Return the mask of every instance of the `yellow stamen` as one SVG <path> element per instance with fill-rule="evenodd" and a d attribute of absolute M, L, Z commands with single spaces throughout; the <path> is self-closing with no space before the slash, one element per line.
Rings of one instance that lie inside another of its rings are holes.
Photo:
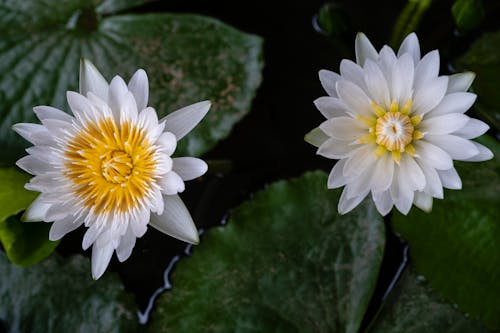
<path fill-rule="evenodd" d="M 379 145 L 376 150 L 375 153 L 376 157 L 378 158 L 384 154 L 387 150 L 384 146 L 380 145 Z"/>
<path fill-rule="evenodd" d="M 410 156 L 415 157 L 417 156 L 416 152 L 414 148 L 411 144 L 408 144 L 405 148 L 405 150 Z"/>
<path fill-rule="evenodd" d="M 360 144 L 373 143 L 375 143 L 376 139 L 376 137 L 373 133 L 369 133 L 358 139 L 356 142 Z"/>
<path fill-rule="evenodd" d="M 410 113 L 412 105 L 412 100 L 411 97 L 403 107 L 400 112 L 405 115 L 408 115 Z"/>
<path fill-rule="evenodd" d="M 356 120 L 360 121 L 367 125 L 368 127 L 372 127 L 375 126 L 376 122 L 377 122 L 376 118 L 372 117 L 358 115 L 357 117 L 356 115 Z"/>
<path fill-rule="evenodd" d="M 415 130 L 413 133 L 413 140 L 418 140 L 423 138 L 424 137 L 424 133 L 420 132 L 422 131 Z"/>
<path fill-rule="evenodd" d="M 386 111 L 379 105 L 372 101 L 371 106 L 373 110 L 373 111 L 377 117 L 383 117 L 386 113 Z"/>
<path fill-rule="evenodd" d="M 395 100 L 393 100 L 390 106 L 390 112 L 398 112 L 399 106 L 397 101 Z"/>
<path fill-rule="evenodd" d="M 396 163 L 399 163 L 401 158 L 401 152 L 399 150 L 396 150 L 392 151 L 392 157 Z"/>
<path fill-rule="evenodd" d="M 412 117 L 411 116 L 410 120 L 414 127 L 418 125 L 422 120 L 422 115 L 417 115 Z"/>

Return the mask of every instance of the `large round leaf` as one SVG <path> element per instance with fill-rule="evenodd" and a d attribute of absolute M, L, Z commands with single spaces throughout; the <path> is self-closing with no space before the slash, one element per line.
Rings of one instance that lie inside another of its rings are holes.
<path fill-rule="evenodd" d="M 194 131 L 180 142 L 177 154 L 200 155 L 213 147 L 217 141 L 228 135 L 233 125 L 249 111 L 251 101 L 261 80 L 261 56 L 262 40 L 258 37 L 242 33 L 216 20 L 195 15 L 165 14 L 106 16 L 101 15 L 118 8 L 122 9 L 142 1 L 132 0 L 120 0 L 96 1 L 96 9 L 91 6 L 92 2 L 79 0 L 64 1 L 50 0 L 42 2 L 35 0 L 0 0 L 0 82 L 0 90 L 3 94 L 0 100 L 0 144 L 4 149 L 4 162 L 11 162 L 23 153 L 22 148 L 26 143 L 10 129 L 15 122 L 35 122 L 32 106 L 46 104 L 66 109 L 66 90 L 76 90 L 78 86 L 78 72 L 80 56 L 88 58 L 100 69 L 109 81 L 117 73 L 127 78 L 140 66 L 148 72 L 150 80 L 150 105 L 156 108 L 160 116 L 192 103 L 208 99 L 213 103 L 211 111 Z"/>
<path fill-rule="evenodd" d="M 407 269 L 389 296 L 381 311 L 368 332 L 381 333 L 483 333 L 489 332 L 481 323 L 466 316 L 450 304 L 444 301 L 421 279 L 411 270 Z"/>
<path fill-rule="evenodd" d="M 410 244 L 410 255 L 414 260 L 418 273 L 424 275 L 435 289 L 448 300 L 457 304 L 461 310 L 469 313 L 474 317 L 480 317 L 488 326 L 496 329 L 500 328 L 500 183 L 500 145 L 494 139 L 483 139 L 482 143 L 494 150 L 495 156 L 492 161 L 480 163 L 456 163 L 463 182 L 463 189 L 459 191 L 446 191 L 444 200 L 435 200 L 432 212 L 428 214 L 415 209 L 406 217 L 400 214 L 394 214 L 392 221 L 393 227 Z"/>
<path fill-rule="evenodd" d="M 151 332 L 357 332 L 374 289 L 383 255 L 385 240 L 383 221 L 371 203 L 367 201 L 349 215 L 339 216 L 336 210 L 339 192 L 326 189 L 327 175 L 322 172 L 314 172 L 290 181 L 281 181 L 260 192 L 232 213 L 227 226 L 212 229 L 203 237 L 201 245 L 195 249 L 192 257 L 181 260 L 173 275 L 173 290 L 162 296 L 153 315 Z"/>
<path fill-rule="evenodd" d="M 38 265 L 28 268 L 21 268 L 9 263 L 4 254 L 0 252 L 0 320 L 3 324 L 7 333 L 33 333 L 102 332 L 137 332 L 137 317 L 131 297 L 124 293 L 123 287 L 117 277 L 108 274 L 96 282 L 90 277 L 90 264 L 88 260 L 80 256 L 76 256 L 66 259 L 54 255 Z"/>

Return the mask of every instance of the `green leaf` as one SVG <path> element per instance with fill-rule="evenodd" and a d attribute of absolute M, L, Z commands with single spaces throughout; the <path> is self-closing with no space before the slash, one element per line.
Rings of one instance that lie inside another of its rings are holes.
<path fill-rule="evenodd" d="M 500 211 L 500 144 L 491 138 L 483 137 L 481 142 L 494 151 L 495 157 L 492 161 L 477 163 L 456 163 L 457 170 L 462 179 L 463 189 L 459 191 L 446 191 L 444 200 L 435 200 L 432 213 L 428 214 L 414 208 L 406 218 L 400 214 L 394 214 L 392 222 L 395 231 L 399 232 L 410 244 L 410 254 L 414 261 L 417 271 L 428 279 L 432 287 L 448 300 L 459 305 L 459 309 L 481 319 L 489 327 L 495 329 L 500 328 L 500 251 L 500 225 L 499 221 Z"/>
<path fill-rule="evenodd" d="M 58 242 L 51 242 L 48 238 L 48 233 L 50 225 L 43 223 L 22 223 L 16 215 L 29 206 L 38 193 L 24 189 L 24 184 L 31 178 L 28 174 L 21 172 L 15 168 L 0 168 L 0 240 L 10 261 L 18 265 L 25 266 L 33 265 L 45 258 L 52 253 L 58 244 Z"/>
<path fill-rule="evenodd" d="M 449 333 L 476 333 L 489 332 L 480 322 L 470 319 L 450 304 L 441 299 L 427 284 L 417 277 L 413 270 L 407 269 L 403 274 L 395 287 L 391 292 L 381 311 L 377 317 L 369 332 L 392 333 L 440 333 L 444 332 Z"/>
<path fill-rule="evenodd" d="M 383 221 L 372 204 L 368 200 L 349 215 L 339 216 L 335 208 L 340 192 L 327 189 L 327 175 L 322 172 L 314 172 L 290 181 L 279 181 L 260 192 L 233 212 L 227 226 L 212 229 L 203 236 L 201 245 L 195 248 L 193 256 L 182 260 L 173 275 L 173 290 L 162 296 L 152 319 L 151 332 L 312 332 L 357 332 L 373 292 L 384 251 L 385 238 Z"/>
<path fill-rule="evenodd" d="M 261 79 L 262 62 L 261 58 L 262 40 L 258 37 L 240 32 L 214 19 L 193 15 L 169 14 L 158 14 L 102 16 L 89 6 L 92 2 L 80 0 L 66 1 L 48 0 L 41 3 L 36 0 L 14 1 L 0 0 L 0 30 L 2 34 L 0 41 L 0 90 L 5 93 L 0 105 L 0 145 L 6 150 L 3 162 L 10 163 L 24 153 L 22 149 L 27 143 L 11 130 L 11 125 L 18 122 L 35 122 L 32 106 L 45 104 L 68 110 L 66 103 L 66 90 L 77 90 L 80 57 L 86 57 L 100 69 L 109 81 L 116 74 L 129 78 L 137 68 L 143 67 L 150 77 L 150 105 L 155 107 L 161 117 L 181 107 L 207 99 L 212 101 L 211 111 L 194 131 L 181 141 L 177 151 L 178 155 L 200 155 L 212 148 L 217 142 L 228 135 L 233 125 L 249 111 L 251 102 Z M 100 11 L 121 9 L 139 2 L 131 0 L 115 1 L 96 4 Z"/>
<path fill-rule="evenodd" d="M 481 0 L 456 0 L 452 7 L 452 13 L 456 24 L 459 29 L 466 31 L 472 30 L 478 27 L 485 17 L 485 13 L 482 2 Z"/>
<path fill-rule="evenodd" d="M 478 99 L 475 105 L 475 109 L 491 124 L 495 127 L 497 131 L 500 131 L 500 94 L 497 93 L 500 89 L 500 82 L 498 78 L 500 75 L 500 32 L 494 33 L 486 33 L 474 43 L 465 55 L 456 63 L 459 70 L 468 70 L 476 73 L 476 78 L 473 84 L 473 90 L 478 95 Z"/>
<path fill-rule="evenodd" d="M 390 45 L 395 49 L 399 48 L 399 46 L 406 36 L 412 32 L 416 31 L 424 15 L 429 8 L 432 4 L 433 0 L 409 0 L 403 9 L 400 13 L 393 27 Z"/>
<path fill-rule="evenodd" d="M 21 268 L 9 263 L 4 254 L 0 252 L 0 319 L 4 323 L 7 333 L 25 333 L 110 332 L 138 332 L 137 317 L 132 299 L 124 291 L 118 277 L 108 273 L 97 282 L 91 279 L 89 260 L 80 256 L 76 256 L 64 259 L 56 255 L 52 256 L 38 265 L 28 268 Z"/>

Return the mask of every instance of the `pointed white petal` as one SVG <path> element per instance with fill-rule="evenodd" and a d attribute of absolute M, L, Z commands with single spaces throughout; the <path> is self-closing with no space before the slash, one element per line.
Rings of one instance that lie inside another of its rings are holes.
<path fill-rule="evenodd" d="M 208 165 L 202 160 L 197 158 L 191 157 L 182 157 L 178 158 L 173 158 L 173 170 L 181 177 L 183 181 L 188 181 L 199 177 L 206 173 L 208 169 Z"/>
<path fill-rule="evenodd" d="M 50 118 L 51 119 L 56 119 L 70 123 L 71 123 L 73 119 L 70 115 L 65 112 L 53 107 L 47 106 L 34 106 L 33 110 L 39 119 L 42 120 Z"/>
<path fill-rule="evenodd" d="M 163 152 L 170 156 L 173 154 L 176 148 L 177 142 L 175 135 L 170 132 L 163 132 L 158 139 L 157 144 L 158 144 L 162 147 Z"/>
<path fill-rule="evenodd" d="M 462 188 L 462 183 L 460 178 L 458 174 L 454 168 L 453 167 L 447 170 L 437 170 L 438 173 L 440 177 L 443 187 L 450 189 L 456 189 L 458 190 Z"/>
<path fill-rule="evenodd" d="M 80 62 L 80 73 L 79 90 L 82 95 L 87 96 L 88 93 L 91 92 L 100 98 L 104 101 L 108 101 L 108 91 L 109 87 L 107 82 L 102 75 L 90 61 L 86 59 L 82 58 Z"/>
<path fill-rule="evenodd" d="M 20 135 L 25 139 L 35 145 L 45 145 L 43 146 L 52 145 L 55 143 L 51 135 L 45 127 L 45 126 L 39 124 L 25 123 L 17 123 L 12 126 L 13 130 Z"/>
<path fill-rule="evenodd" d="M 51 206 L 51 204 L 49 204 L 39 195 L 30 205 L 26 210 L 22 216 L 20 221 L 27 222 L 36 222 L 45 220 L 45 215 L 47 211 Z"/>
<path fill-rule="evenodd" d="M 178 142 L 182 138 L 194 128 L 203 118 L 209 110 L 211 105 L 210 101 L 202 101 L 180 109 L 174 112 L 169 114 L 160 121 L 165 121 L 165 131 L 173 133 L 176 137 Z"/>
<path fill-rule="evenodd" d="M 420 167 L 416 162 L 414 158 L 407 154 L 402 154 L 400 162 L 400 181 L 406 182 L 410 189 L 410 190 L 414 191 L 416 190 L 420 191 L 424 189 L 426 185 L 426 179 Z"/>
<path fill-rule="evenodd" d="M 347 184 L 349 180 L 349 179 L 344 176 L 343 174 L 343 170 L 346 160 L 347 159 L 343 159 L 338 161 L 337 162 L 332 169 L 329 175 L 327 185 L 329 189 L 331 189 L 338 188 Z"/>
<path fill-rule="evenodd" d="M 415 33 L 410 33 L 403 41 L 399 49 L 398 53 L 398 57 L 400 57 L 405 53 L 407 53 L 411 55 L 414 63 L 417 64 L 420 60 L 420 47 L 418 39 Z"/>
<path fill-rule="evenodd" d="M 472 118 L 470 118 L 466 124 L 465 125 L 465 126 L 460 129 L 453 132 L 452 134 L 455 135 L 459 136 L 466 139 L 473 139 L 478 137 L 482 135 L 488 131 L 489 127 L 487 124 L 479 120 Z"/>
<path fill-rule="evenodd" d="M 440 60 L 439 53 L 436 49 L 426 54 L 422 59 L 416 66 L 415 71 L 414 84 L 415 90 L 419 90 L 429 82 L 434 80 L 439 76 Z"/>
<path fill-rule="evenodd" d="M 339 200 L 338 209 L 339 213 L 343 215 L 351 211 L 352 210 L 361 203 L 362 200 L 366 197 L 369 192 L 365 191 L 356 197 L 350 198 L 347 197 L 347 193 L 349 192 L 349 185 L 347 185 L 344 189 Z"/>
<path fill-rule="evenodd" d="M 129 258 L 131 254 L 136 242 L 136 238 L 130 226 L 127 229 L 126 233 L 123 235 L 119 245 L 116 249 L 116 253 L 119 261 L 123 262 Z"/>
<path fill-rule="evenodd" d="M 391 86 L 392 72 L 393 67 L 395 63 L 397 60 L 397 58 L 393 50 L 389 46 L 385 45 L 384 45 L 380 51 L 379 60 L 378 62 L 381 69 L 387 82 L 389 88 Z"/>
<path fill-rule="evenodd" d="M 493 154 L 490 149 L 476 142 L 471 142 L 475 145 L 479 152 L 478 154 L 469 158 L 464 160 L 464 161 L 473 162 L 479 162 L 488 160 L 492 159 L 494 155 Z"/>
<path fill-rule="evenodd" d="M 340 75 L 334 72 L 327 70 L 323 70 L 325 69 L 319 71 L 319 78 L 322 86 L 328 95 L 333 97 L 337 97 L 336 87 L 336 83 L 341 77 Z"/>
<path fill-rule="evenodd" d="M 88 122 L 93 112 L 92 107 L 88 99 L 82 95 L 76 92 L 68 91 L 67 94 L 67 100 L 70 107 L 76 119 L 82 124 L 84 124 Z"/>
<path fill-rule="evenodd" d="M 389 106 L 391 102 L 390 98 L 389 87 L 387 83 L 386 79 L 382 71 L 378 65 L 372 60 L 368 59 L 365 64 L 364 71 L 364 80 L 369 94 L 372 100 L 385 108 Z"/>
<path fill-rule="evenodd" d="M 128 91 L 128 87 L 124 81 L 121 77 L 117 75 L 112 80 L 110 83 L 109 88 L 108 104 L 112 111 L 114 116 L 117 121 L 120 119 L 119 115 L 121 107 L 124 97 Z"/>
<path fill-rule="evenodd" d="M 448 153 L 452 159 L 457 160 L 466 160 L 478 154 L 479 151 L 472 141 L 453 135 L 429 135 L 425 137 L 426 141 L 427 141 L 439 147 Z"/>
<path fill-rule="evenodd" d="M 129 227 L 131 230 L 134 236 L 134 238 L 140 238 L 146 233 L 147 229 L 148 222 L 150 221 L 151 211 L 148 209 L 140 209 L 142 210 L 138 210 L 134 217 L 129 223 Z M 153 210 L 157 210 L 156 206 Z"/>
<path fill-rule="evenodd" d="M 162 232 L 173 237 L 189 243 L 197 244 L 199 243 L 198 232 L 189 212 L 178 195 L 164 196 L 164 202 L 165 208 L 163 214 L 161 215 L 152 214 L 150 223 L 153 227 Z"/>
<path fill-rule="evenodd" d="M 428 113 L 428 117 L 433 117 L 446 114 L 453 113 L 464 113 L 472 106 L 475 101 L 477 96 L 475 94 L 464 92 L 458 92 L 445 95 L 440 104 L 435 108 Z"/>
<path fill-rule="evenodd" d="M 336 118 L 332 118 L 320 124 L 319 128 L 329 136 L 340 140 L 347 141 L 353 141 L 364 135 L 368 134 L 368 128 L 366 128 L 364 124 L 351 118 L 347 117 L 338 117 Z"/>
<path fill-rule="evenodd" d="M 433 197 L 423 192 L 415 192 L 413 204 L 422 210 L 428 213 L 430 213 L 432 209 L 433 201 Z"/>
<path fill-rule="evenodd" d="M 137 119 L 138 115 L 138 111 L 136 102 L 134 97 L 132 93 L 131 92 L 127 92 L 123 97 L 121 105 L 119 114 L 120 116 L 120 124 L 128 123 L 132 123 Z"/>
<path fill-rule="evenodd" d="M 426 179 L 426 185 L 424 191 L 429 194 L 436 198 L 443 199 L 443 189 L 441 181 L 438 172 L 434 168 L 430 166 L 423 160 L 418 159 L 416 160 L 422 171 Z"/>
<path fill-rule="evenodd" d="M 355 45 L 356 61 L 359 65 L 364 66 L 366 59 L 378 60 L 378 53 L 364 33 L 358 33 L 355 40 Z"/>
<path fill-rule="evenodd" d="M 430 80 L 423 85 L 419 89 L 415 91 L 414 95 L 413 108 L 415 114 L 424 114 L 428 112 L 437 106 L 442 100 L 446 92 L 447 87 L 448 83 L 448 77 L 442 76 L 435 79 Z"/>
<path fill-rule="evenodd" d="M 372 192 L 372 197 L 376 207 L 379 212 L 382 216 L 386 215 L 391 211 L 394 204 L 390 195 L 390 194 L 389 190 L 387 190 L 383 192 Z"/>
<path fill-rule="evenodd" d="M 86 250 L 95 242 L 97 238 L 101 233 L 101 231 L 96 223 L 93 223 L 87 230 L 84 235 L 82 242 L 82 246 L 83 250 Z"/>
<path fill-rule="evenodd" d="M 46 211 L 45 216 L 45 222 L 50 222 L 66 218 L 70 213 L 71 212 L 71 208 L 67 202 L 59 202 L 61 203 L 56 203 L 52 204 L 50 208 Z"/>
<path fill-rule="evenodd" d="M 399 171 L 397 174 L 397 179 L 394 183 L 398 188 L 398 195 L 396 196 L 393 195 L 392 186 L 391 189 L 391 195 L 396 207 L 402 214 L 407 215 L 411 208 L 413 201 L 414 195 L 414 191 L 410 187 L 408 182 Z"/>
<path fill-rule="evenodd" d="M 40 175 L 52 170 L 52 167 L 49 165 L 44 161 L 38 159 L 30 155 L 27 155 L 20 159 L 16 162 L 16 165 L 23 170 L 33 175 Z"/>
<path fill-rule="evenodd" d="M 318 147 L 322 145 L 326 140 L 328 140 L 329 136 L 324 133 L 319 127 L 317 127 L 305 135 L 304 140 L 310 144 L 316 147 Z"/>
<path fill-rule="evenodd" d="M 475 78 L 475 73 L 471 72 L 463 72 L 465 73 L 460 73 L 454 74 L 449 76 L 448 93 L 459 92 L 464 92 L 468 90 L 472 83 Z"/>
<path fill-rule="evenodd" d="M 317 107 L 320 112 L 325 118 L 329 119 L 334 117 L 347 116 L 349 111 L 347 107 L 340 99 L 333 97 L 320 97 L 314 101 L 315 106 Z"/>
<path fill-rule="evenodd" d="M 163 193 L 168 195 L 172 195 L 183 192 L 185 188 L 185 185 L 182 179 L 176 172 L 172 171 L 171 171 L 162 176 L 158 182 L 161 187 Z"/>
<path fill-rule="evenodd" d="M 148 78 L 146 72 L 142 69 L 138 69 L 132 77 L 128 85 L 128 89 L 133 95 L 135 99 L 138 111 L 144 110 L 147 106 L 149 95 L 149 87 Z"/>
<path fill-rule="evenodd" d="M 366 90 L 366 86 L 364 80 L 364 73 L 362 68 L 357 64 L 352 61 L 347 59 L 343 59 L 340 64 L 340 72 L 342 79 L 353 83 L 364 90 Z"/>
<path fill-rule="evenodd" d="M 418 156 L 417 159 L 421 159 L 427 163 L 432 167 L 438 170 L 447 170 L 453 167 L 453 162 L 451 158 L 445 151 L 438 147 L 430 143 L 426 142 L 421 139 L 413 144 Z"/>
<path fill-rule="evenodd" d="M 371 104 L 371 100 L 369 98 L 361 88 L 355 84 L 349 81 L 344 80 L 340 80 L 337 84 L 337 90 L 340 98 L 348 108 L 351 113 L 355 115 L 369 116 L 373 115 Z"/>
<path fill-rule="evenodd" d="M 83 219 L 77 219 L 73 216 L 68 216 L 62 219 L 56 220 L 53 222 L 49 232 L 49 240 L 56 241 L 60 239 L 68 233 L 78 228 L 83 223 Z"/>
<path fill-rule="evenodd" d="M 376 151 L 376 144 L 366 144 L 356 150 L 347 160 L 343 169 L 343 175 L 347 177 L 356 177 L 360 175 L 373 167 L 376 160 L 375 149 Z"/>
<path fill-rule="evenodd" d="M 99 247 L 94 244 L 92 251 L 92 257 L 91 261 L 92 271 L 92 275 L 93 279 L 97 280 L 102 276 L 110 262 L 114 250 L 114 245 L 110 242 L 103 247 Z"/>
<path fill-rule="evenodd" d="M 414 65 L 413 60 L 410 54 L 406 53 L 399 58 L 394 65 L 392 73 L 391 86 L 391 101 L 396 100 L 401 107 L 406 104 L 412 93 L 414 73 Z"/>
<path fill-rule="evenodd" d="M 316 154 L 332 159 L 341 159 L 350 155 L 358 146 L 351 145 L 349 141 L 344 141 L 333 138 L 330 138 L 324 142 L 319 148 Z"/>
<path fill-rule="evenodd" d="M 426 118 L 422 121 L 418 127 L 419 131 L 423 132 L 429 135 L 442 135 L 451 133 L 460 129 L 464 127 L 468 122 L 470 118 L 464 114 L 458 113 L 450 113 L 443 115 L 439 116 L 430 118 Z"/>
<path fill-rule="evenodd" d="M 375 167 L 370 187 L 372 190 L 372 192 L 383 192 L 387 190 L 390 186 L 393 180 L 394 168 L 394 162 L 390 154 L 384 154 L 376 160 Z"/>

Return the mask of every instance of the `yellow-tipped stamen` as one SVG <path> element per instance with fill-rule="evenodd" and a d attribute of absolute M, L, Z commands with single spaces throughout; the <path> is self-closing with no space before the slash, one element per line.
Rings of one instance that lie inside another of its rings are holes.
<path fill-rule="evenodd" d="M 378 158 L 384 154 L 387 150 L 384 146 L 380 145 L 379 145 L 376 150 L 375 153 L 376 157 Z"/>
<path fill-rule="evenodd" d="M 400 112 L 405 115 L 408 115 L 410 113 L 412 105 L 412 100 L 411 97 L 403 107 Z"/>
<path fill-rule="evenodd" d="M 391 114 L 393 112 L 398 112 L 399 106 L 397 101 L 395 100 L 393 100 L 390 106 L 390 110 Z"/>
<path fill-rule="evenodd" d="M 423 138 L 424 137 L 424 133 L 420 131 L 416 130 L 413 133 L 413 140 L 418 140 Z"/>
<path fill-rule="evenodd" d="M 376 141 L 376 137 L 373 133 L 369 133 L 358 139 L 357 140 L 356 142 L 360 144 L 373 143 L 377 142 Z"/>
<path fill-rule="evenodd" d="M 422 115 L 418 115 L 411 117 L 410 120 L 412 124 L 414 127 L 418 125 L 422 120 Z"/>
<path fill-rule="evenodd" d="M 386 112 L 381 106 L 374 102 L 373 103 L 372 101 L 371 106 L 373 110 L 373 111 L 377 117 L 383 117 L 386 113 Z"/>
<path fill-rule="evenodd" d="M 401 158 L 401 152 L 399 150 L 396 150 L 392 151 L 392 157 L 396 163 L 399 163 Z"/>
<path fill-rule="evenodd" d="M 405 150 L 410 156 L 415 157 L 417 156 L 415 155 L 417 155 L 414 147 L 410 144 L 408 144 L 405 148 Z"/>
<path fill-rule="evenodd" d="M 372 117 L 358 115 L 357 117 L 356 115 L 356 120 L 360 121 L 367 125 L 368 127 L 372 127 L 375 126 L 376 122 L 377 122 L 376 118 Z"/>

